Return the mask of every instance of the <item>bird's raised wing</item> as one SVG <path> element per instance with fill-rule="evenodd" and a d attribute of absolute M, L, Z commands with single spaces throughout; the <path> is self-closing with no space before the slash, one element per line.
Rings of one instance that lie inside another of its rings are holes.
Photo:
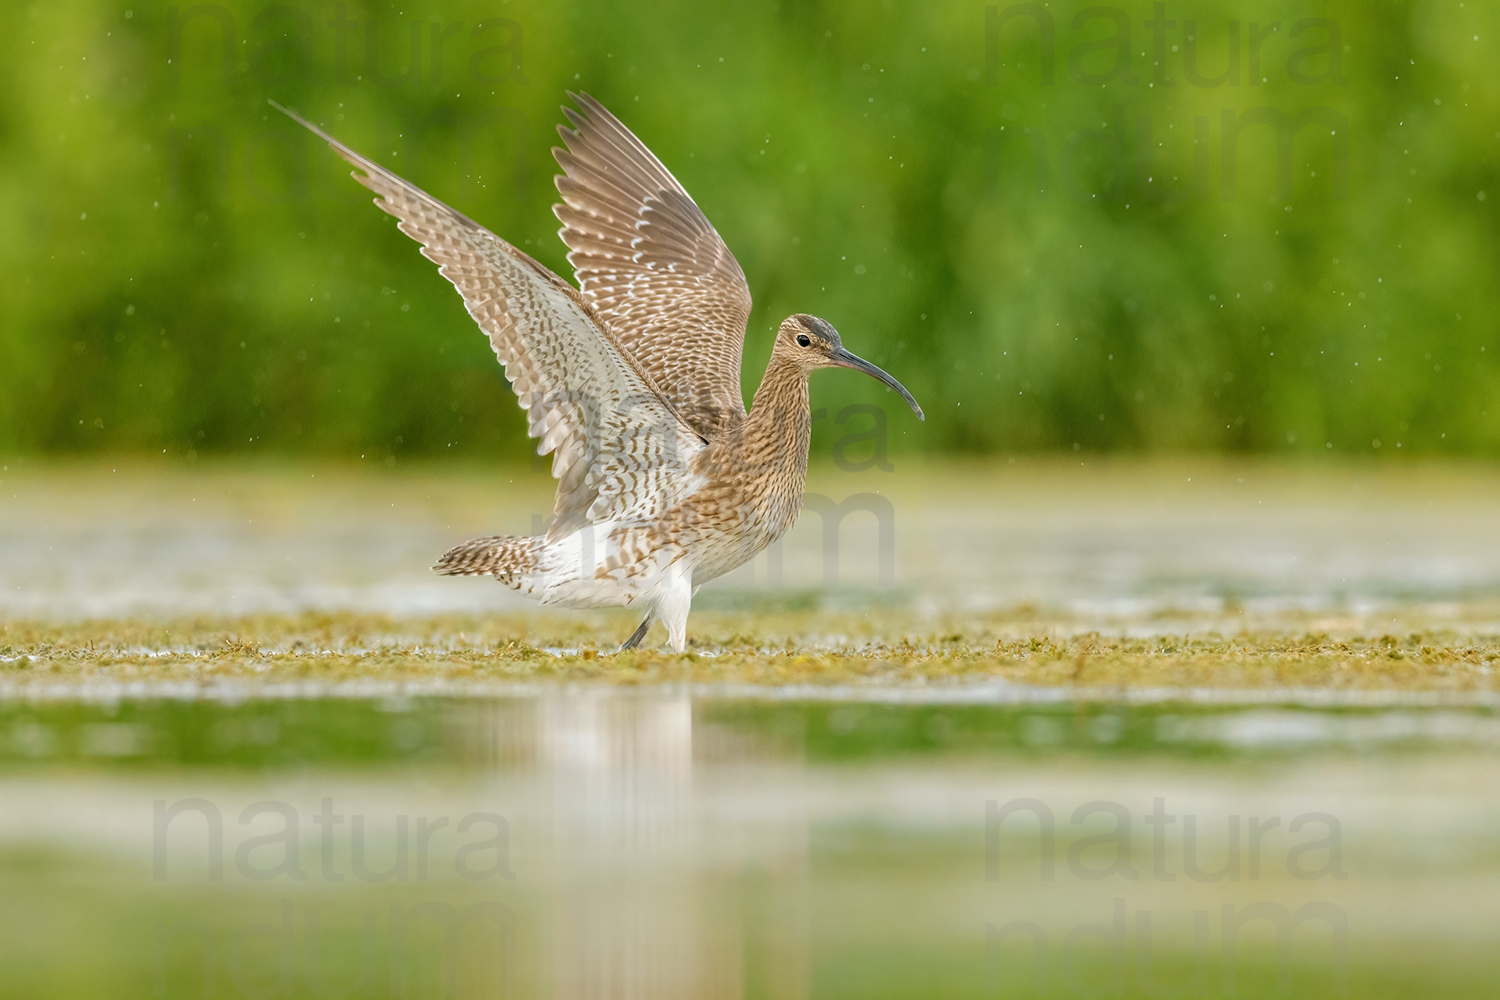
<path fill-rule="evenodd" d="M 529 418 L 529 435 L 540 439 L 538 454 L 553 453 L 552 473 L 560 481 L 550 538 L 563 537 L 585 524 L 617 519 L 636 520 L 657 517 L 701 485 L 692 461 L 706 444 L 663 398 L 651 378 L 600 323 L 578 292 L 543 266 L 480 225 L 343 144 L 289 110 L 275 106 L 323 139 L 357 169 L 351 176 L 378 195 L 374 203 L 399 220 L 399 229 L 423 245 L 422 252 L 458 290 L 470 315 L 485 332 Z"/>
<path fill-rule="evenodd" d="M 586 94 L 569 94 L 582 110 L 563 109 L 573 127 L 558 126 L 567 148 L 552 151 L 565 172 L 555 180 L 564 203 L 553 207 L 582 293 L 622 345 L 632 353 L 687 422 L 706 438 L 745 419 L 740 383 L 741 356 L 752 299 L 742 270 L 711 224 L 676 179 L 634 135 L 596 100 Z"/>

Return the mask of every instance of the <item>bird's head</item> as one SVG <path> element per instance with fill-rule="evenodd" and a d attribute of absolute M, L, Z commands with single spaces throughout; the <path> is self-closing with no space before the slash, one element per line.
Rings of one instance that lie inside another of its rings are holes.
<path fill-rule="evenodd" d="M 913 397 L 897 380 L 881 369 L 845 349 L 838 333 L 831 324 L 820 318 L 804 314 L 794 314 L 781 324 L 777 337 L 776 352 L 807 371 L 829 367 L 842 367 L 860 371 L 879 380 L 901 395 L 920 419 L 925 419 L 922 409 Z"/>

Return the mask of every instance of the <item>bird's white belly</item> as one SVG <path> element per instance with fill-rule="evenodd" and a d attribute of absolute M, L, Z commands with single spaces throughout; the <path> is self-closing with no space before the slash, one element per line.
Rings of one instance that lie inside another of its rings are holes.
<path fill-rule="evenodd" d="M 580 608 L 649 604 L 657 599 L 665 588 L 674 590 L 685 584 L 693 589 L 746 563 L 782 532 L 757 519 L 732 525 L 701 526 L 696 530 L 671 532 L 661 523 L 607 521 L 589 526 L 543 547 L 536 568 L 517 579 L 513 586 L 545 605 Z"/>
<path fill-rule="evenodd" d="M 520 579 L 518 589 L 545 605 L 578 608 L 609 606 L 629 606 L 654 600 L 663 584 L 668 567 L 682 558 L 682 549 L 672 544 L 637 553 L 621 549 L 628 544 L 623 524 L 612 521 L 589 526 L 547 545 L 542 551 L 537 568 Z"/>

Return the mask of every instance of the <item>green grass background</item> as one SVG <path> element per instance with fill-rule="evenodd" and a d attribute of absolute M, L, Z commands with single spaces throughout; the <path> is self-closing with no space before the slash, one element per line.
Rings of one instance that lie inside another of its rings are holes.
<path fill-rule="evenodd" d="M 834 419 L 849 403 L 880 403 L 889 413 L 889 448 L 979 453 L 1030 450 L 1493 454 L 1500 450 L 1496 152 L 1500 150 L 1500 11 L 1481 3 L 1253 1 L 1166 4 L 1158 84 L 1152 4 L 1133 0 L 1079 23 L 1083 2 L 1051 2 L 988 33 L 982 2 L 410 2 L 169 4 L 64 0 L 8 7 L 0 61 L 0 453 L 120 452 L 524 456 L 523 423 L 490 352 L 453 293 L 330 154 L 266 106 L 267 97 L 292 105 L 566 274 L 551 212 L 554 129 L 567 88 L 595 93 L 645 139 L 704 207 L 744 266 L 756 298 L 746 349 L 746 388 L 756 385 L 775 323 L 795 310 L 828 317 L 860 353 L 901 377 L 929 411 L 921 426 L 873 382 L 836 372 L 815 379 L 818 451 L 871 418 Z M 1225 122 L 1258 110 L 1323 116 L 1296 133 L 1279 183 L 1275 132 L 1260 124 L 1242 130 L 1226 188 Z M 1209 86 L 1226 68 L 1231 21 L 1238 25 L 1236 74 Z M 1251 79 L 1251 32 L 1258 32 L 1259 83 Z M 1124 24 L 1129 60 L 1107 42 Z M 1055 40 L 1043 47 L 1036 24 L 1048 18 Z M 1192 31 L 1197 83 L 1184 64 Z M 1041 171 L 1030 151 L 1045 137 Z"/>

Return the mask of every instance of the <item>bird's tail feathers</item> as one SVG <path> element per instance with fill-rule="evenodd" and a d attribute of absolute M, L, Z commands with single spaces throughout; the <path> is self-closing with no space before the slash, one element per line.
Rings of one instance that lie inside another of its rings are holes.
<path fill-rule="evenodd" d="M 467 541 L 451 549 L 442 556 L 433 568 L 440 575 L 493 575 L 503 577 L 523 573 L 536 567 L 538 548 L 545 539 L 538 537 L 508 536 L 488 536 Z"/>

